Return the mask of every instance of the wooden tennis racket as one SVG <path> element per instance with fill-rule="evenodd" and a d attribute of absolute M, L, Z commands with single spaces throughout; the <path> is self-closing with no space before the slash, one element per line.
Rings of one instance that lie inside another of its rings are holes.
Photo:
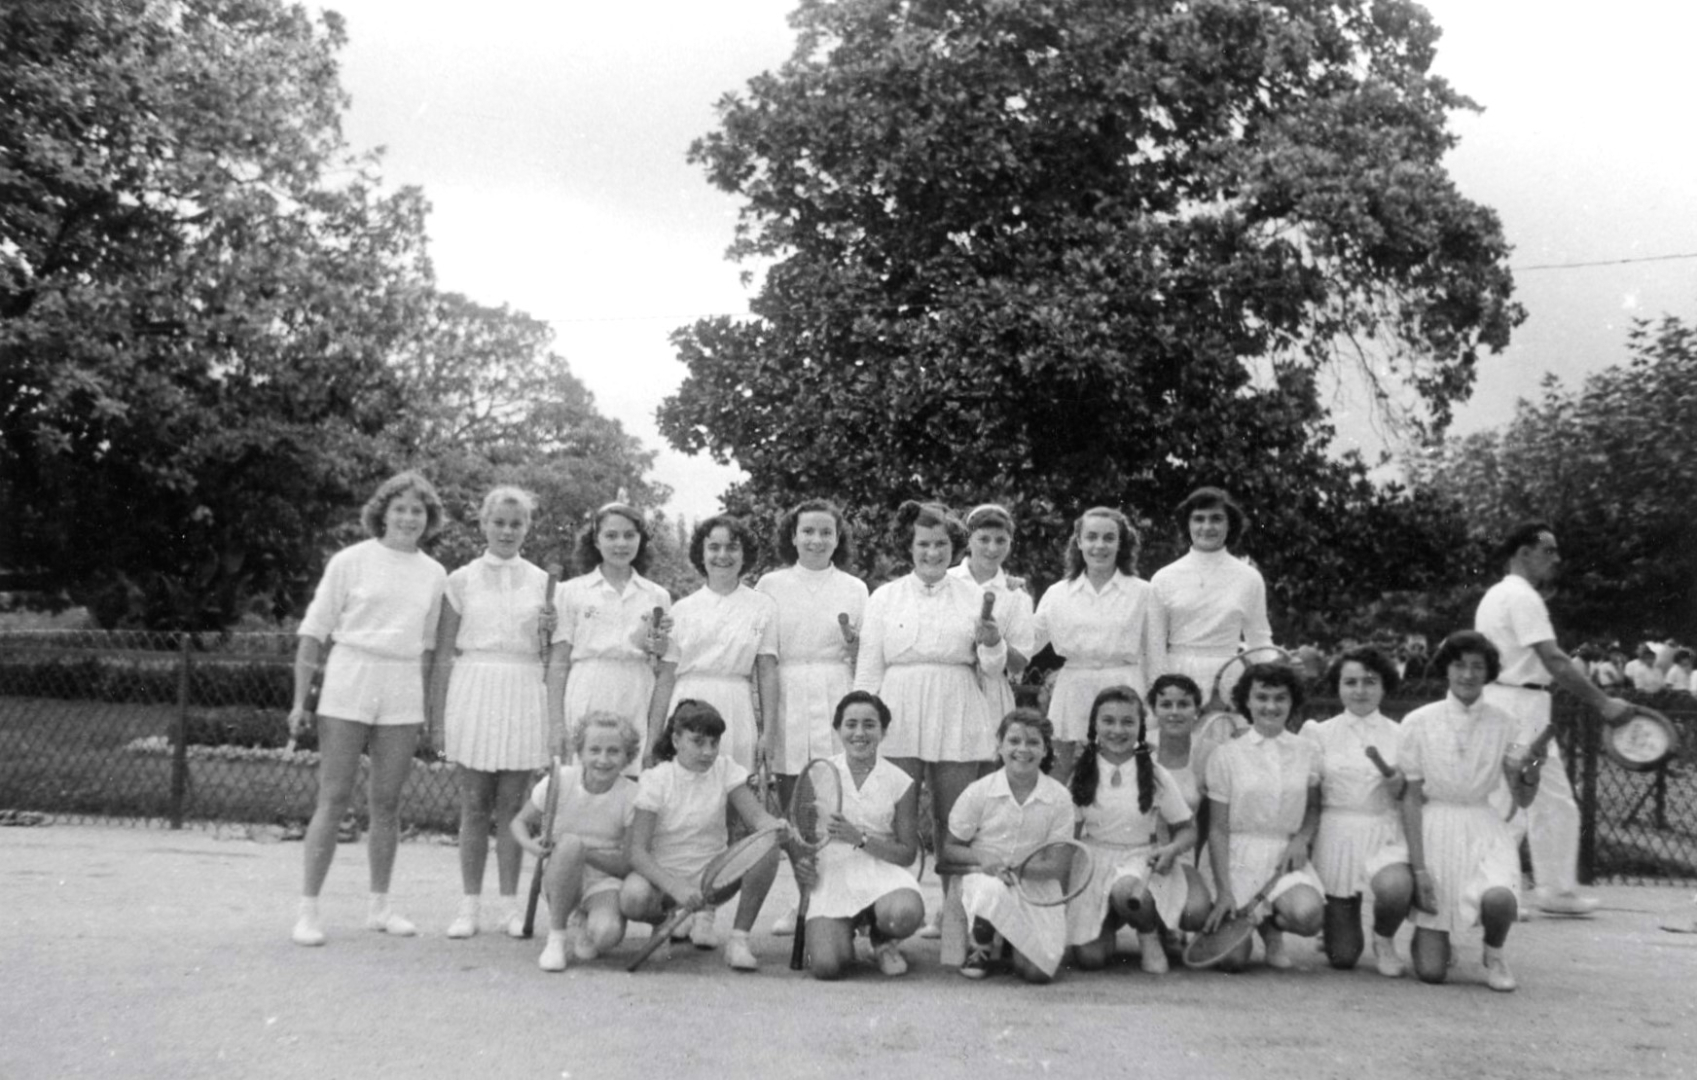
<path fill-rule="evenodd" d="M 553 846 L 553 831 L 558 809 L 560 757 L 554 756 L 551 760 L 548 776 L 548 785 L 539 840 L 543 853 L 537 857 L 529 892 L 522 928 L 522 936 L 527 939 L 533 937 L 536 917 L 547 863 Z"/>
<path fill-rule="evenodd" d="M 1183 953 L 1183 962 L 1188 968 L 1201 969 L 1214 966 L 1237 950 L 1253 934 L 1256 923 L 1254 913 L 1283 874 L 1282 870 L 1275 872 L 1249 902 L 1233 911 L 1211 930 L 1206 930 L 1194 936 Z"/>
<path fill-rule="evenodd" d="M 792 861 L 799 855 L 810 856 L 822 850 L 831 840 L 829 826 L 842 809 L 842 786 L 841 775 L 834 764 L 828 760 L 816 758 L 809 761 L 797 777 L 791 795 L 788 815 L 793 838 Z M 804 887 L 800 890 L 790 962 L 791 970 L 801 970 L 804 965 L 806 945 L 806 921 L 812 888 Z"/>
<path fill-rule="evenodd" d="M 658 646 L 658 638 L 661 622 L 664 616 L 664 608 L 658 605 L 653 608 L 647 640 L 647 650 L 649 654 L 651 668 L 657 672 L 662 660 L 662 651 Z"/>
<path fill-rule="evenodd" d="M 547 577 L 541 612 L 546 615 L 553 615 L 556 610 L 554 599 L 557 587 L 563 572 L 562 566 L 556 562 L 552 562 L 546 567 Z M 546 683 L 550 666 L 552 647 L 552 632 L 539 627 L 539 652 L 542 665 L 542 678 Z"/>
<path fill-rule="evenodd" d="M 1290 653 L 1279 646 L 1269 645 L 1246 650 L 1225 661 L 1217 671 L 1212 683 L 1209 700 L 1202 710 L 1202 717 L 1195 730 L 1192 740 L 1201 739 L 1221 744 L 1236 737 L 1251 727 L 1248 719 L 1238 714 L 1222 692 L 1225 676 L 1234 666 L 1241 665 L 1246 668 L 1253 663 L 1251 657 L 1275 658 L 1286 663 L 1293 662 Z"/>
<path fill-rule="evenodd" d="M 980 621 L 989 621 L 993 619 L 996 596 L 993 591 L 986 590 L 983 594 L 980 615 Z"/>
<path fill-rule="evenodd" d="M 1016 864 L 1003 872 L 1001 879 L 1028 904 L 1037 907 L 1061 906 L 1078 896 L 1088 885 L 1093 874 L 1094 856 L 1086 845 L 1075 839 L 1049 841 L 1028 853 Z M 1057 895 L 1045 887 L 1045 883 L 1057 881 L 1061 884 L 1061 891 Z"/>
<path fill-rule="evenodd" d="M 1602 748 L 1609 758 L 1623 768 L 1636 772 L 1653 771 L 1661 767 L 1677 753 L 1680 743 L 1679 730 L 1667 716 L 1648 706 L 1634 705 L 1634 713 L 1625 721 L 1609 728 L 1603 733 Z"/>
<path fill-rule="evenodd" d="M 315 724 L 323 685 L 328 655 L 333 643 L 327 639 L 319 657 L 319 662 L 311 678 L 308 691 L 303 704 L 305 715 L 302 728 Z M 285 747 L 285 753 L 292 754 L 297 750 L 298 732 L 291 731 Z"/>
<path fill-rule="evenodd" d="M 700 901 L 677 906 L 663 922 L 655 928 L 649 939 L 627 966 L 627 972 L 634 972 L 671 937 L 673 930 L 703 907 L 722 903 L 733 895 L 744 877 L 750 872 L 778 846 L 781 830 L 777 828 L 767 828 L 756 832 L 732 845 L 715 857 L 702 872 L 699 885 Z"/>

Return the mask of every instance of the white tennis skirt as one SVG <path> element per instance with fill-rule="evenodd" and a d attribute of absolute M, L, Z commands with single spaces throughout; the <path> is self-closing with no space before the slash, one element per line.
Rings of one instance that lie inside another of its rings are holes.
<path fill-rule="evenodd" d="M 811 759 L 829 758 L 842 751 L 841 743 L 832 726 L 836 705 L 852 688 L 852 670 L 846 662 L 780 662 L 779 677 L 781 723 L 777 732 L 774 771 L 784 775 L 798 775 Z M 772 723 L 774 710 L 768 705 L 766 709 L 767 723 Z"/>
<path fill-rule="evenodd" d="M 1521 877 L 1518 850 L 1509 827 L 1490 805 L 1428 802 L 1423 809 L 1423 829 L 1426 866 L 1432 877 L 1439 910 L 1436 916 L 1416 910 L 1410 913 L 1417 927 L 1450 933 L 1479 925 L 1481 897 L 1491 888 L 1507 888 L 1519 899 Z"/>
<path fill-rule="evenodd" d="M 564 720 L 568 735 L 573 732 L 581 719 L 590 712 L 605 711 L 627 718 L 643 737 L 642 746 L 626 770 L 628 776 L 637 776 L 647 742 L 648 713 L 656 678 L 647 660 L 584 659 L 571 662 L 565 693 Z"/>
<path fill-rule="evenodd" d="M 991 719 L 976 669 L 964 664 L 898 664 L 887 668 L 878 694 L 891 709 L 892 722 L 879 750 L 885 758 L 915 758 L 928 762 L 975 762 L 993 759 L 995 752 L 995 731 L 999 718 Z"/>
<path fill-rule="evenodd" d="M 1312 853 L 1313 866 L 1324 886 L 1325 895 L 1345 898 L 1371 892 L 1371 879 L 1388 866 L 1409 863 L 1409 853 L 1399 815 L 1395 812 L 1361 812 L 1327 808 L 1321 815 Z"/>
<path fill-rule="evenodd" d="M 746 676 L 692 672 L 677 676 L 667 715 L 671 714 L 682 700 L 692 699 L 712 705 L 725 721 L 726 730 L 721 740 L 721 751 L 742 767 L 752 771 L 755 767 L 755 752 L 758 739 L 751 680 Z"/>
<path fill-rule="evenodd" d="M 1146 883 L 1151 901 L 1165 925 L 1175 928 L 1189 898 L 1189 880 L 1183 869 L 1187 854 L 1176 860 L 1167 874 L 1151 875 L 1150 859 L 1155 849 L 1154 845 L 1124 846 L 1098 843 L 1086 840 L 1094 857 L 1091 879 L 1082 892 L 1066 905 L 1067 943 L 1074 945 L 1085 944 L 1099 939 L 1110 910 L 1110 896 L 1116 885 L 1127 878 Z"/>
<path fill-rule="evenodd" d="M 1234 903 L 1244 905 L 1259 892 L 1273 874 L 1291 839 L 1287 836 L 1233 832 L 1230 837 L 1229 870 Z M 1279 877 L 1254 915 L 1256 923 L 1270 914 L 1273 902 L 1295 887 L 1307 885 L 1323 896 L 1324 887 L 1311 862 L 1298 870 L 1286 873 Z"/>
<path fill-rule="evenodd" d="M 961 899 L 969 924 L 973 918 L 985 918 L 1001 936 L 1038 969 L 1051 977 L 1058 968 L 1066 948 L 1067 920 L 1064 906 L 1038 907 L 1027 902 L 998 877 L 973 871 L 960 880 Z M 1039 888 L 1053 890 L 1057 899 L 1061 894 L 1061 883 L 1054 881 L 1039 882 Z"/>
<path fill-rule="evenodd" d="M 1096 696 L 1103 690 L 1113 686 L 1129 686 L 1140 699 L 1145 695 L 1145 675 L 1140 665 L 1136 664 L 1090 668 L 1076 668 L 1069 664 L 1062 667 L 1056 677 L 1047 715 L 1055 729 L 1055 738 L 1060 741 L 1083 742 L 1087 739 L 1089 713 Z"/>
<path fill-rule="evenodd" d="M 878 859 L 867 853 L 840 842 L 831 842 L 817 855 L 818 879 L 809 901 L 809 917 L 850 919 L 890 893 L 906 889 L 919 893 L 919 884 L 908 869 Z"/>
<path fill-rule="evenodd" d="M 446 756 L 453 762 L 478 771 L 530 770 L 549 764 L 546 694 L 540 658 L 536 653 L 468 652 L 455 658 L 447 693 L 444 719 Z"/>

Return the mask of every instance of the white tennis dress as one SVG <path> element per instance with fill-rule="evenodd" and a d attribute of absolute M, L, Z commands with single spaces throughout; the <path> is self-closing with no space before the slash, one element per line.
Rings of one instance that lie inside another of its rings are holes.
<path fill-rule="evenodd" d="M 548 764 L 549 755 L 545 689 L 538 623 L 547 593 L 548 574 L 520 556 L 503 560 L 487 552 L 447 576 L 445 596 L 460 620 L 446 699 L 444 721 L 446 757 L 462 766 L 481 771 L 528 770 Z"/>
<path fill-rule="evenodd" d="M 1154 907 L 1167 925 L 1175 927 L 1189 897 L 1189 881 L 1183 869 L 1184 859 L 1177 860 L 1167 873 L 1152 875 L 1150 861 L 1158 842 L 1159 823 L 1173 829 L 1191 821 L 1192 812 L 1177 781 L 1166 769 L 1154 765 L 1155 795 L 1148 814 L 1140 810 L 1136 758 L 1117 766 L 1098 760 L 1100 775 L 1095 798 L 1089 806 L 1075 808 L 1081 838 L 1095 855 L 1090 884 L 1066 906 L 1068 944 L 1084 944 L 1100 938 L 1114 886 L 1128 877 L 1146 883 Z"/>
<path fill-rule="evenodd" d="M 1045 775 L 1039 775 L 1036 786 L 1022 805 L 1013 798 L 1004 770 L 1000 769 L 966 787 L 952 809 L 949 821 L 950 834 L 1006 862 L 1013 862 L 1046 842 L 1071 838 L 1073 817 L 1070 795 L 1064 785 Z M 1001 936 L 1037 968 L 1050 976 L 1058 969 L 1066 948 L 1067 922 L 1064 906 L 1038 907 L 1027 902 L 998 877 L 972 871 L 961 878 L 961 900 L 968 919 L 985 918 Z M 1035 890 L 1059 898 L 1063 890 L 1059 881 L 1039 881 Z"/>
<path fill-rule="evenodd" d="M 772 598 L 776 606 L 779 702 L 766 708 L 766 723 L 776 723 L 773 768 L 783 775 L 798 775 L 810 759 L 833 757 L 843 749 L 832 726 L 835 707 L 853 686 L 853 662 L 837 618 L 845 613 L 857 634 L 862 624 L 869 593 L 863 581 L 832 566 L 816 571 L 796 565 L 763 575 L 755 590 Z"/>
<path fill-rule="evenodd" d="M 901 889 L 920 890 L 916 880 L 908 869 L 886 862 L 840 841 L 831 841 L 817 855 L 818 878 L 809 902 L 809 917 L 849 919 L 887 895 Z M 840 774 L 843 793 L 842 816 L 873 840 L 893 841 L 895 808 L 914 782 L 904 771 L 880 757 L 860 788 L 856 788 L 845 754 L 830 759 Z"/>
<path fill-rule="evenodd" d="M 1313 743 L 1321 758 L 1322 810 L 1312 854 L 1313 863 L 1328 896 L 1348 898 L 1371 891 L 1371 878 L 1387 866 L 1408 863 L 1409 855 L 1398 806 L 1386 779 L 1366 756 L 1365 749 L 1373 746 L 1393 768 L 1398 764 L 1401 727 L 1377 711 L 1365 718 L 1346 712 L 1324 721 L 1309 721 L 1299 735 Z"/>

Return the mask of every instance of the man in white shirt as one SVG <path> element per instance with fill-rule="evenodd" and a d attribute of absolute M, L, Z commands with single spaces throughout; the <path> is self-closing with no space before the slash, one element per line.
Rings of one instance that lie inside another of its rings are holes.
<path fill-rule="evenodd" d="M 1636 658 L 1625 666 L 1625 676 L 1639 693 L 1654 694 L 1665 687 L 1665 678 L 1656 665 L 1656 650 L 1648 643 L 1644 643 L 1639 646 Z"/>
<path fill-rule="evenodd" d="M 1503 579 L 1486 593 L 1476 613 L 1475 629 L 1487 636 L 1501 653 L 1501 669 L 1497 681 L 1485 687 L 1485 701 L 1509 713 L 1519 724 L 1518 744 L 1528 745 L 1550 724 L 1552 682 L 1574 695 L 1612 724 L 1624 722 L 1634 714 L 1632 704 L 1609 696 L 1592 683 L 1557 643 L 1545 604 L 1535 587 L 1552 579 L 1560 559 L 1555 537 L 1548 523 L 1533 521 L 1516 526 L 1497 550 L 1497 559 L 1508 569 Z M 1542 788 L 1526 813 L 1537 901 L 1542 910 L 1563 914 L 1589 914 L 1597 908 L 1597 900 L 1577 892 L 1577 863 L 1580 817 L 1556 742 L 1547 749 L 1551 760 L 1542 771 Z"/>

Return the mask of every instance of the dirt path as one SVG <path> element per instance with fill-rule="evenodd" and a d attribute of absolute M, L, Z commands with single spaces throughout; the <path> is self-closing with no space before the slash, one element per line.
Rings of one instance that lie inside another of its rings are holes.
<path fill-rule="evenodd" d="M 223 839 L 204 833 L 84 826 L 0 830 L 0 1078 L 430 1077 L 570 1080 L 739 1076 L 994 1078 L 1050 1075 L 1178 1078 L 1481 1077 L 1534 1080 L 1697 1076 L 1697 936 L 1660 932 L 1664 917 L 1697 918 L 1688 891 L 1646 888 L 1600 889 L 1607 908 L 1593 920 L 1536 920 L 1515 929 L 1509 954 L 1523 989 L 1499 996 L 1477 984 L 1477 940 L 1464 940 L 1458 986 L 1439 988 L 1326 969 L 1308 944 L 1295 942 L 1296 973 L 1183 973 L 1151 979 L 1131 964 L 1030 989 L 1002 976 L 976 985 L 937 967 L 935 943 L 910 943 L 911 974 L 886 981 L 869 968 L 839 985 L 818 984 L 787 971 L 788 940 L 757 934 L 760 974 L 732 975 L 718 954 L 679 948 L 670 963 L 627 976 L 619 956 L 550 976 L 535 968 L 537 945 L 487 933 L 464 943 L 441 936 L 456 904 L 456 850 L 433 843 L 404 845 L 397 875 L 397 904 L 426 930 L 420 939 L 394 940 L 357 929 L 363 906 L 364 848 L 343 846 L 323 899 L 331 943 L 314 951 L 290 944 L 300 847 Z M 791 898 L 783 873 L 761 927 Z"/>

